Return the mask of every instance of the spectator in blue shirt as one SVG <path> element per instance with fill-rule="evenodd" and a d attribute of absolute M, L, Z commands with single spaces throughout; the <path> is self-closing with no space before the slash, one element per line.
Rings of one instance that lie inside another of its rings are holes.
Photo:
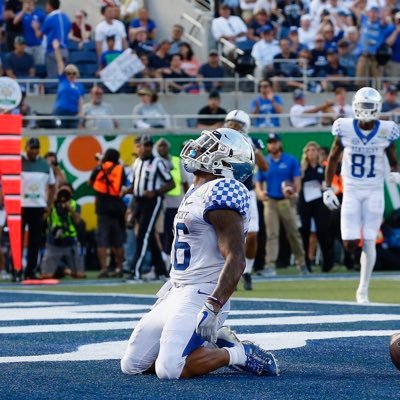
<path fill-rule="evenodd" d="M 23 0 L 23 6 L 21 11 L 15 16 L 14 20 L 14 24 L 18 24 L 21 23 L 22 27 L 22 32 L 26 42 L 26 52 L 32 55 L 34 59 L 35 65 L 40 65 L 44 64 L 44 55 L 41 38 L 37 37 L 34 30 L 32 26 L 32 21 L 37 21 L 40 26 L 45 18 L 45 14 L 43 10 L 39 8 L 35 8 L 34 0 Z"/>
<path fill-rule="evenodd" d="M 266 172 L 258 171 L 257 176 L 256 188 L 259 198 L 264 202 L 264 217 L 267 234 L 266 252 L 267 256 L 267 266 L 264 273 L 267 277 L 276 275 L 276 264 L 279 252 L 279 237 L 280 221 L 283 225 L 292 251 L 295 257 L 296 265 L 300 274 L 307 274 L 308 270 L 305 264 L 305 254 L 300 233 L 297 226 L 296 209 L 296 202 L 301 186 L 301 173 L 299 164 L 294 156 L 284 153 L 279 135 L 272 133 L 268 135 L 267 146 L 268 154 L 266 158 L 268 165 L 268 169 Z"/>
<path fill-rule="evenodd" d="M 133 19 L 130 24 L 129 27 L 129 37 L 133 38 L 135 33 L 136 33 L 137 28 L 139 28 L 143 27 L 146 29 L 148 36 L 149 39 L 154 40 L 156 36 L 156 26 L 155 22 L 151 19 L 149 17 L 149 13 L 147 9 L 148 8 L 142 7 L 138 12 L 138 18 Z"/>
<path fill-rule="evenodd" d="M 358 61 L 356 69 L 356 78 L 369 77 L 378 78 L 381 74 L 381 69 L 376 59 L 376 55 L 379 48 L 385 41 L 390 32 L 391 26 L 382 24 L 380 20 L 380 10 L 378 6 L 374 5 L 368 7 L 367 11 L 367 15 L 361 14 L 358 16 L 361 29 L 360 41 L 362 53 Z M 367 83 L 357 80 L 358 85 L 363 85 Z"/>
<path fill-rule="evenodd" d="M 170 51 L 170 45 L 168 40 L 164 40 L 159 44 L 155 53 L 149 55 L 149 67 L 152 71 L 153 76 L 160 77 L 165 70 L 169 68 L 170 62 L 169 49 Z"/>
<path fill-rule="evenodd" d="M 250 113 L 256 115 L 261 114 L 266 116 L 259 116 L 253 119 L 256 127 L 280 127 L 280 118 L 272 116 L 283 112 L 283 104 L 282 100 L 279 96 L 274 94 L 271 81 L 268 79 L 260 81 L 259 87 L 259 94 L 256 99 L 253 99 L 250 106 Z"/>
<path fill-rule="evenodd" d="M 154 51 L 154 45 L 153 41 L 149 40 L 148 39 L 147 35 L 147 31 L 143 28 L 137 30 L 134 36 L 132 41 L 130 43 L 130 48 L 133 49 L 138 56 L 145 54 L 149 55 L 150 54 Z"/>
<path fill-rule="evenodd" d="M 219 56 L 217 50 L 211 50 L 208 55 L 208 62 L 200 66 L 198 73 L 199 78 L 224 78 L 224 71 L 219 61 Z M 205 91 L 209 92 L 218 91 L 222 90 L 223 83 L 216 81 L 203 81 Z"/>
<path fill-rule="evenodd" d="M 400 112 L 400 104 L 397 100 L 397 95 L 398 93 L 396 85 L 389 85 L 385 90 L 384 97 L 382 105 L 382 112 L 385 113 L 389 112 L 398 113 Z M 388 119 L 393 120 L 397 123 L 399 123 L 399 117 L 397 115 L 394 117 L 392 116 L 388 117 L 386 116 L 381 118 L 384 119 Z"/>
<path fill-rule="evenodd" d="M 82 84 L 75 81 L 79 76 L 79 70 L 75 65 L 69 64 L 65 66 L 60 49 L 60 44 L 56 38 L 52 43 L 56 60 L 59 80 L 58 88 L 53 113 L 55 115 L 72 117 L 73 116 L 78 116 L 82 117 L 83 113 L 82 111 L 83 105 L 84 88 Z M 79 124 L 79 118 L 73 119 L 61 119 L 61 128 L 77 128 Z"/>
<path fill-rule="evenodd" d="M 17 36 L 14 41 L 14 45 L 15 51 L 8 53 L 5 59 L 4 68 L 7 76 L 14 79 L 21 78 L 35 77 L 34 58 L 24 50 L 26 50 L 25 38 L 22 36 Z"/>
<path fill-rule="evenodd" d="M 101 54 L 101 68 L 104 68 L 118 57 L 122 52 L 121 50 L 116 50 L 114 49 L 115 41 L 115 35 L 111 35 L 106 37 L 106 41 L 108 49 Z"/>
<path fill-rule="evenodd" d="M 325 50 L 334 49 L 336 49 L 338 41 L 343 38 L 344 34 L 344 30 L 339 30 L 335 35 L 335 28 L 332 22 L 330 20 L 328 21 L 323 23 L 323 25 L 320 29 L 320 33 L 321 32 L 324 39 Z"/>
<path fill-rule="evenodd" d="M 58 68 L 52 44 L 54 40 L 57 40 L 60 46 L 59 50 L 64 62 L 68 59 L 68 38 L 71 27 L 71 22 L 66 14 L 60 10 L 60 0 L 47 0 L 46 7 L 47 15 L 42 25 L 40 25 L 38 21 L 33 20 L 32 26 L 35 31 L 35 35 L 39 38 L 46 35 L 47 43 L 45 54 L 45 61 L 47 72 L 47 76 L 50 78 L 56 77 Z"/>
<path fill-rule="evenodd" d="M 349 48 L 350 44 L 346 39 L 343 39 L 338 42 L 338 49 L 339 63 L 346 71 L 346 75 L 349 77 L 354 77 L 355 75 L 355 69 L 357 62 L 357 56 L 351 53 Z"/>
<path fill-rule="evenodd" d="M 392 57 L 391 61 L 387 64 L 387 76 L 392 77 L 400 77 L 400 12 L 397 12 L 394 17 L 395 24 L 392 26 L 390 35 L 386 38 L 386 43 L 392 50 Z"/>

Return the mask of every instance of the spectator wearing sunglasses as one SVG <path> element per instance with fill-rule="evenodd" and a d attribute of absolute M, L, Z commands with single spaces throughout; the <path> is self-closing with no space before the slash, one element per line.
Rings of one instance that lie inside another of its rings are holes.
<path fill-rule="evenodd" d="M 65 66 L 60 49 L 60 45 L 57 39 L 52 42 L 57 65 L 57 71 L 59 80 L 55 104 L 53 114 L 58 116 L 77 117 L 82 115 L 84 88 L 81 83 L 76 82 L 76 80 L 79 76 L 79 70 L 75 65 L 69 64 Z M 79 124 L 79 118 L 69 118 L 67 119 L 61 119 L 61 128 L 77 128 Z"/>
<path fill-rule="evenodd" d="M 265 79 L 260 82 L 259 87 L 259 94 L 257 98 L 253 99 L 250 105 L 250 112 L 253 116 L 258 115 L 255 119 L 255 127 L 280 127 L 280 119 L 275 115 L 282 113 L 283 109 L 283 104 L 282 100 L 279 96 L 275 94 L 273 90 L 271 81 L 269 79 Z"/>

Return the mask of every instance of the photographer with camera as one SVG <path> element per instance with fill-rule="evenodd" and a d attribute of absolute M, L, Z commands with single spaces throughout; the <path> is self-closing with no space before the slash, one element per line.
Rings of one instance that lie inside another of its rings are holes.
<path fill-rule="evenodd" d="M 78 243 L 78 231 L 77 227 L 81 220 L 78 203 L 72 197 L 73 191 L 71 187 L 68 183 L 63 183 L 57 191 L 55 201 L 53 206 L 50 210 L 47 222 L 48 226 L 46 241 L 45 253 L 41 263 L 41 275 L 43 279 L 54 278 L 62 260 L 71 270 L 71 276 L 77 278 L 85 278 L 83 258 L 80 254 Z"/>
<path fill-rule="evenodd" d="M 111 249 L 114 255 L 116 264 L 115 275 L 122 278 L 122 265 L 124 257 L 123 245 L 125 241 L 125 218 L 126 206 L 122 199 L 126 191 L 125 183 L 126 181 L 126 175 L 123 167 L 119 162 L 120 155 L 119 151 L 113 148 L 108 148 L 100 160 L 99 155 L 95 155 L 98 162 L 97 167 L 93 170 L 88 182 L 89 186 L 92 186 L 95 191 L 96 197 L 95 205 L 97 217 L 97 250 L 100 267 L 100 271 L 99 278 L 105 278 L 109 277 L 107 263 L 107 249 Z"/>
<path fill-rule="evenodd" d="M 61 168 L 59 163 L 58 162 L 57 156 L 55 152 L 47 152 L 44 157 L 47 162 L 52 170 L 55 178 L 56 180 L 56 188 L 59 188 L 62 184 L 67 183 L 67 179 L 65 173 Z"/>

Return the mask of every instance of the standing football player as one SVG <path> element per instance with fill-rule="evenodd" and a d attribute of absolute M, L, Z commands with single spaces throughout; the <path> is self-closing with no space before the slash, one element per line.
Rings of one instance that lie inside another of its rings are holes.
<path fill-rule="evenodd" d="M 259 216 L 256 196 L 254 188 L 253 174 L 251 174 L 243 183 L 249 191 L 250 197 L 250 207 L 249 211 L 250 217 L 248 232 L 246 236 L 246 248 L 245 252 L 246 258 L 246 267 L 243 274 L 244 288 L 246 290 L 252 290 L 252 281 L 251 276 L 257 251 L 257 234 L 259 230 Z M 224 127 L 233 129 L 241 133 L 250 139 L 247 135 L 248 135 L 251 125 L 251 121 L 249 115 L 245 112 L 241 110 L 233 110 L 226 115 Z M 262 141 L 258 139 L 251 139 L 255 156 L 255 163 L 261 171 L 265 171 L 269 168 L 267 162 L 262 152 L 264 146 Z"/>
<path fill-rule="evenodd" d="M 186 170 L 194 174 L 195 179 L 182 201 L 174 221 L 175 236 L 172 250 L 170 280 L 158 292 L 158 299 L 150 312 L 143 317 L 135 328 L 129 340 L 127 349 L 121 361 L 121 370 L 127 374 L 140 374 L 146 372 L 155 372 L 159 378 L 167 379 L 187 378 L 206 374 L 224 366 L 232 366 L 257 375 L 278 375 L 279 371 L 274 355 L 249 342 L 242 342 L 226 327 L 221 327 L 229 311 L 229 301 L 245 268 L 245 234 L 247 230 L 249 209 L 249 192 L 242 183 L 252 172 L 254 164 L 254 154 L 250 143 L 239 133 L 231 129 L 221 128 L 211 132 L 204 130 L 198 139 L 189 141 L 180 153 Z"/>
<path fill-rule="evenodd" d="M 391 169 L 390 179 L 394 182 L 400 183 L 400 178 L 394 142 L 400 135 L 399 126 L 392 121 L 385 121 L 379 120 L 382 103 L 382 97 L 378 91 L 369 87 L 364 87 L 356 92 L 353 98 L 352 105 L 355 118 L 340 118 L 335 121 L 332 127 L 332 134 L 336 137 L 329 154 L 325 177 L 327 187 L 323 195 L 324 204 L 332 210 L 340 207 L 339 201 L 330 186 L 333 178 L 342 152 L 343 156 L 341 174 L 343 178 L 343 199 L 341 209 L 341 231 L 344 247 L 349 251 L 354 251 L 362 237 L 363 241 L 360 263 L 361 265 L 359 286 L 356 293 L 356 299 L 359 304 L 369 304 L 368 290 L 370 278 L 376 261 L 376 252 L 375 241 L 382 221 L 384 210 L 384 184 L 386 157 L 387 156 Z"/>

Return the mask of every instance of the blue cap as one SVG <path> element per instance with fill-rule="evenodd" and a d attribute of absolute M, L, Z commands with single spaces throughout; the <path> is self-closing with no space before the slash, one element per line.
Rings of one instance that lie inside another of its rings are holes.
<path fill-rule="evenodd" d="M 274 29 L 273 28 L 271 25 L 267 24 L 265 25 L 260 28 L 259 27 L 259 32 L 262 33 L 270 32 Z"/>
<path fill-rule="evenodd" d="M 273 142 L 276 141 L 281 141 L 281 140 L 280 136 L 276 133 L 269 133 L 267 139 L 267 143 Z"/>
<path fill-rule="evenodd" d="M 304 98 L 304 94 L 303 90 L 302 90 L 298 88 L 293 91 L 293 96 L 294 100 L 296 100 Z"/>
<path fill-rule="evenodd" d="M 35 137 L 30 137 L 32 138 L 29 138 L 26 144 L 27 147 L 32 148 L 40 148 L 40 143 L 39 139 Z"/>
<path fill-rule="evenodd" d="M 350 16 L 351 14 L 349 10 L 345 8 L 342 8 L 336 13 L 340 16 Z"/>
<path fill-rule="evenodd" d="M 290 34 L 292 32 L 298 32 L 298 27 L 296 26 L 291 26 L 289 29 Z"/>
<path fill-rule="evenodd" d="M 375 3 L 374 5 L 369 6 L 367 10 L 367 11 L 378 12 L 380 11 L 379 5 L 378 7 Z"/>

